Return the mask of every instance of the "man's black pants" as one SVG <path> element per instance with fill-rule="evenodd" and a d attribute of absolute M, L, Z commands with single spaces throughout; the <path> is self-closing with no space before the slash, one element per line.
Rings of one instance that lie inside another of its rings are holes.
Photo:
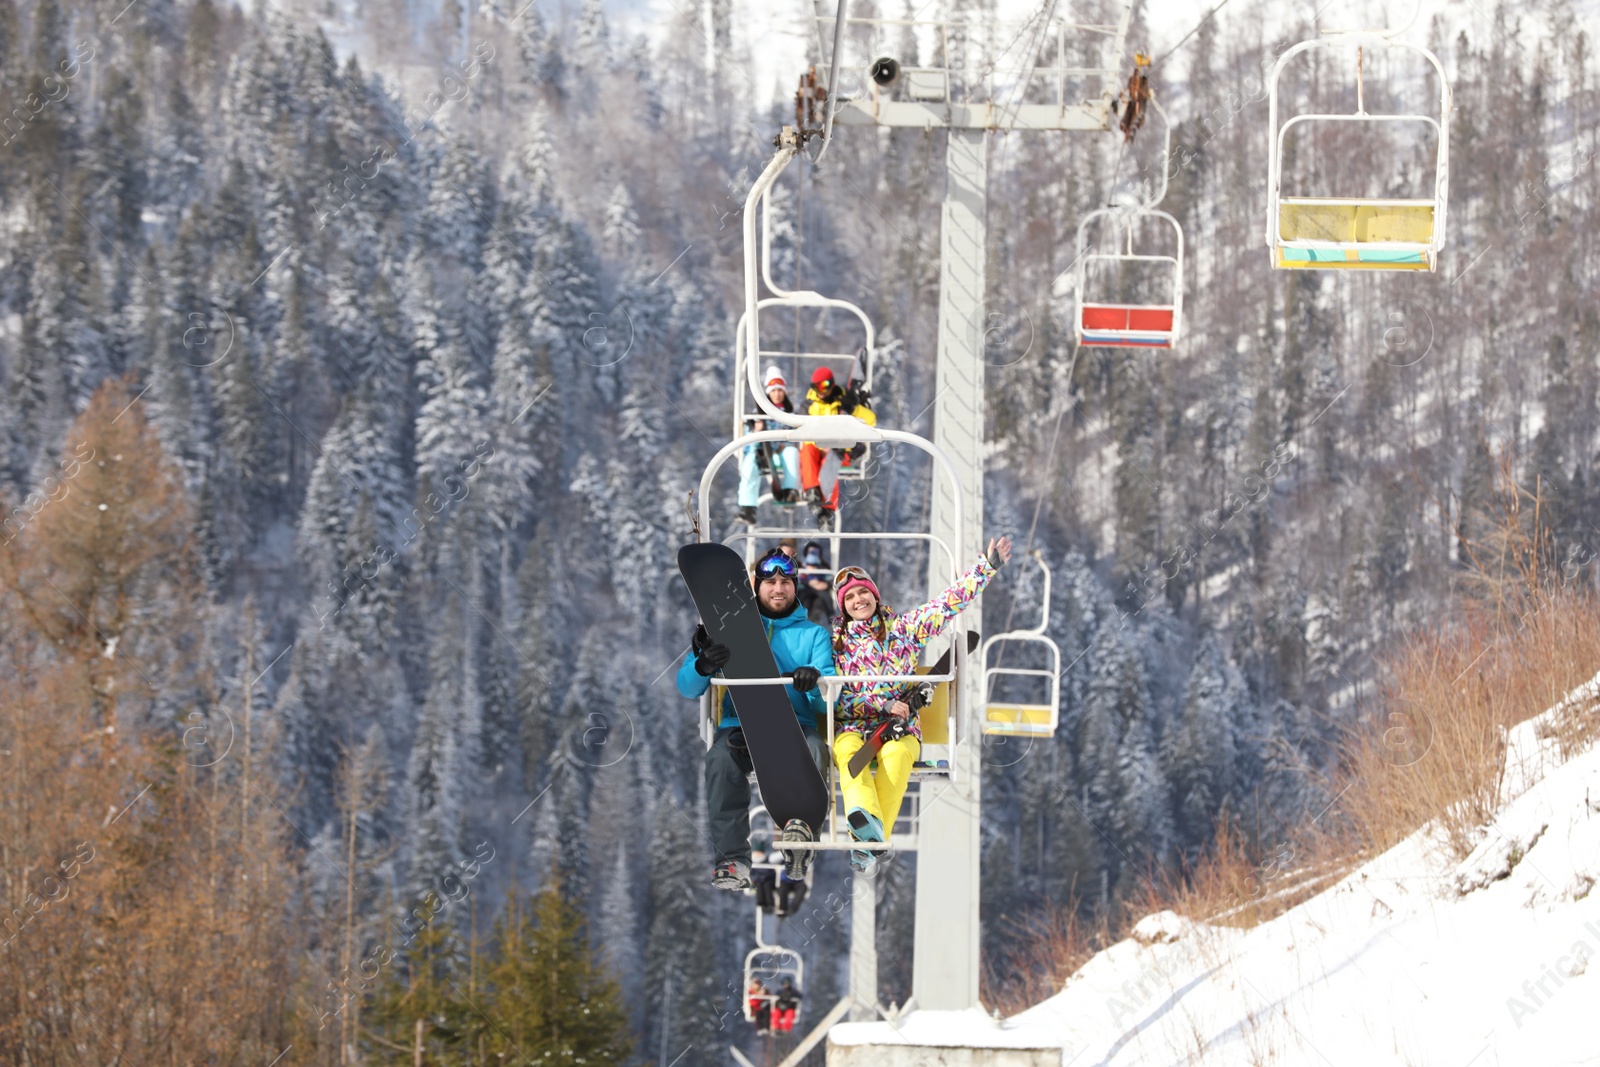
<path fill-rule="evenodd" d="M 716 864 L 735 859 L 749 865 L 751 858 L 749 812 L 751 798 L 748 777 L 754 771 L 750 755 L 743 743 L 743 733 L 736 727 L 720 728 L 704 760 L 709 829 Z M 829 764 L 825 743 L 814 729 L 803 728 L 809 750 L 821 776 L 826 782 Z"/>

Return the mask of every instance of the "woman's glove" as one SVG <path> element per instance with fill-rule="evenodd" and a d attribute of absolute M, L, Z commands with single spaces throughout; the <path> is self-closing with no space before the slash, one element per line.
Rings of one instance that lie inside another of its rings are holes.
<path fill-rule="evenodd" d="M 997 539 L 991 539 L 984 554 L 986 559 L 993 570 L 998 571 L 1004 563 L 1008 561 L 1011 555 L 1012 543 L 1010 537 L 1002 537 Z"/>

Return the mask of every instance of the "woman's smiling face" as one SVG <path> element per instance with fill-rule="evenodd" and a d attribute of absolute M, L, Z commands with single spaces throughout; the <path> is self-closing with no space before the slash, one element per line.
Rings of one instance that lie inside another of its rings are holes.
<path fill-rule="evenodd" d="M 857 585 L 846 592 L 844 600 L 844 607 L 849 617 L 854 620 L 864 620 L 872 617 L 877 608 L 877 601 L 871 590 L 864 585 Z"/>

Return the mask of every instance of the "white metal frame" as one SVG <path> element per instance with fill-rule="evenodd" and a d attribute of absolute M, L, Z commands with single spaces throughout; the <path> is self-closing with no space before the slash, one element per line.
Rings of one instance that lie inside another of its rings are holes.
<path fill-rule="evenodd" d="M 987 734 L 1011 736 L 1027 735 L 1051 737 L 1059 723 L 1060 705 L 1060 681 L 1061 671 L 1059 646 L 1045 632 L 1048 626 L 1052 574 L 1040 551 L 1031 553 L 1044 575 L 1041 618 L 1035 627 L 1010 631 L 990 636 L 983 641 L 979 651 L 980 661 L 983 665 L 982 685 L 985 696 L 983 732 Z M 1001 676 L 1043 677 L 1049 679 L 1048 724 L 990 722 L 989 717 L 991 682 Z M 1002 642 L 1030 643 L 1045 646 L 1052 664 L 1049 670 L 1034 668 L 1012 668 L 989 665 L 988 652 Z"/>
<path fill-rule="evenodd" d="M 1268 79 L 1269 125 L 1270 134 L 1266 239 L 1275 269 L 1421 269 L 1419 263 L 1380 260 L 1311 260 L 1285 266 L 1281 261 L 1284 250 L 1360 252 L 1391 252 L 1420 254 L 1429 272 L 1437 270 L 1438 254 L 1445 243 L 1449 184 L 1449 116 L 1452 106 L 1452 90 L 1440 60 L 1426 48 L 1394 40 L 1388 31 L 1357 31 L 1333 34 L 1297 44 L 1278 57 Z M 1432 199 L 1349 197 L 1287 197 L 1282 194 L 1282 155 L 1286 132 L 1300 123 L 1363 122 L 1414 123 L 1431 128 L 1437 138 L 1434 187 Z M 1285 205 L 1334 205 L 1346 207 L 1432 207 L 1433 224 L 1428 242 L 1389 241 L 1351 242 L 1284 238 L 1281 208 Z M 1278 85 L 1281 73 L 1293 57 L 1317 48 L 1330 49 L 1356 47 L 1357 111 L 1353 114 L 1310 113 L 1298 115 L 1279 125 Z M 1365 111 L 1363 59 L 1367 48 L 1398 50 L 1422 56 L 1434 69 L 1441 84 L 1439 118 L 1420 114 L 1375 115 Z"/>

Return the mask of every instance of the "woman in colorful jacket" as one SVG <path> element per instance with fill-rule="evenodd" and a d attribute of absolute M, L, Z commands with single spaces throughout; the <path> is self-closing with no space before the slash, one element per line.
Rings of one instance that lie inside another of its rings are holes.
<path fill-rule="evenodd" d="M 887 842 L 921 746 L 920 732 L 907 699 L 915 683 L 882 682 L 845 684 L 836 705 L 834 753 L 853 839 L 863 842 Z M 913 675 L 923 647 L 979 596 L 1012 551 L 1009 537 L 990 540 L 987 551 L 956 583 L 933 600 L 907 612 L 896 613 L 884 603 L 867 571 L 848 566 L 837 573 L 834 584 L 840 610 L 833 628 L 834 663 L 838 675 Z M 853 778 L 847 766 L 868 737 L 892 718 L 904 721 L 906 733 L 902 738 L 886 741 L 878 753 L 876 775 L 870 766 Z M 851 866 L 864 871 L 873 864 L 874 854 L 863 849 L 851 852 Z"/>

